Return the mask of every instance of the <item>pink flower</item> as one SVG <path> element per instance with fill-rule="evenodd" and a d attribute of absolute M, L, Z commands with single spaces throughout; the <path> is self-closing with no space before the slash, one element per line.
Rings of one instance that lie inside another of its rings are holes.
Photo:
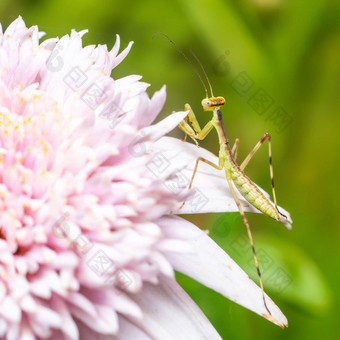
<path fill-rule="evenodd" d="M 86 31 L 72 33 L 59 39 L 48 39 L 39 44 L 42 34 L 37 27 L 27 28 L 19 16 L 0 37 L 0 330 L 2 339 L 112 339 L 115 335 L 120 339 L 220 338 L 205 316 L 174 279 L 174 269 L 183 272 L 234 301 L 282 326 L 286 324 L 286 318 L 268 296 L 268 305 L 273 315 L 268 316 L 263 303 L 260 290 L 224 251 L 202 231 L 187 221 L 172 214 L 187 195 L 185 179 L 179 186 L 178 176 L 190 177 L 188 164 L 193 165 L 192 158 L 207 151 L 165 136 L 186 116 L 187 112 L 176 112 L 156 125 L 151 125 L 165 103 L 164 87 L 150 99 L 145 91 L 148 85 L 140 81 L 140 76 L 132 75 L 119 79 L 110 78 L 111 71 L 125 58 L 131 47 L 131 43 L 119 54 L 119 36 L 110 52 L 103 45 L 82 47 L 82 37 Z M 237 211 L 227 190 L 221 189 L 226 184 L 220 173 L 212 179 L 203 171 L 196 183 L 211 182 L 213 194 L 204 191 L 203 201 L 190 198 L 184 212 L 191 213 L 211 211 Z"/>

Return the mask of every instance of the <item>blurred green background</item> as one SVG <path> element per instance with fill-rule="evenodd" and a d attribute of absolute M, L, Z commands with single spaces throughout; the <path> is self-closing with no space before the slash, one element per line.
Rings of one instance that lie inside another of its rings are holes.
<path fill-rule="evenodd" d="M 205 66 L 216 95 L 223 95 L 228 102 L 223 111 L 227 133 L 230 139 L 240 138 L 239 159 L 244 158 L 265 131 L 272 133 L 274 173 L 279 204 L 291 212 L 294 221 L 293 230 L 289 232 L 281 225 L 261 215 L 249 215 L 262 268 L 266 290 L 289 319 L 289 329 L 283 330 L 180 274 L 177 278 L 206 314 L 224 339 L 322 339 L 338 339 L 340 285 L 339 274 L 339 182 L 340 153 L 338 147 L 339 122 L 340 58 L 339 2 L 335 0 L 238 0 L 191 0 L 159 1 L 61 0 L 57 1 L 1 0 L 0 5 L 1 22 L 4 28 L 20 14 L 29 26 L 37 24 L 50 37 L 65 35 L 72 29 L 90 29 L 84 40 L 86 44 L 113 44 L 116 33 L 120 34 L 123 47 L 131 40 L 135 42 L 132 51 L 126 59 L 113 73 L 114 78 L 136 73 L 144 76 L 143 80 L 151 84 L 149 94 L 167 84 L 167 100 L 161 119 L 174 110 L 182 110 L 186 101 L 192 105 L 201 122 L 207 122 L 208 115 L 201 113 L 200 101 L 205 96 L 202 86 L 191 68 L 180 54 L 162 36 L 152 37 L 155 32 L 166 32 L 188 55 L 190 49 L 194 50 Z M 256 280 L 250 247 L 244 243 L 246 231 L 238 214 L 211 214 L 189 217 L 194 223 L 202 228 L 211 230 L 211 236 Z M 247 168 L 247 174 L 258 184 L 270 192 L 267 146 L 258 152 Z M 201 145 L 216 153 L 218 149 L 216 136 L 213 132 Z M 174 136 L 183 137 L 182 133 L 176 130 Z"/>

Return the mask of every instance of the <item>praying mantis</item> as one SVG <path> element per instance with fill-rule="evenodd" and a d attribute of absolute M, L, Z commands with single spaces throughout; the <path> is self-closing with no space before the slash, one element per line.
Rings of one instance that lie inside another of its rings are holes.
<path fill-rule="evenodd" d="M 264 214 L 277 221 L 287 220 L 288 218 L 279 211 L 275 192 L 274 180 L 272 160 L 271 137 L 270 133 L 265 133 L 248 155 L 240 165 L 236 162 L 239 139 L 236 139 L 232 147 L 230 145 L 225 131 L 221 108 L 225 103 L 224 97 L 214 97 L 212 88 L 206 72 L 202 64 L 195 54 L 191 51 L 192 54 L 200 66 L 209 85 L 211 96 L 208 95 L 208 91 L 200 75 L 188 58 L 168 36 L 163 33 L 156 33 L 163 35 L 171 42 L 190 64 L 202 83 L 205 90 L 206 96 L 202 101 L 201 104 L 204 111 L 213 113 L 211 120 L 202 128 L 201 128 L 193 110 L 189 104 L 185 104 L 184 109 L 188 114 L 186 117 L 178 126 L 185 134 L 184 141 L 188 135 L 198 146 L 197 140 L 203 140 L 214 128 L 217 133 L 219 145 L 218 165 L 200 156 L 196 162 L 189 186 L 189 190 L 192 187 L 199 163 L 203 162 L 218 170 L 224 170 L 228 186 L 247 230 L 248 238 L 249 238 L 260 284 L 264 305 L 270 316 L 271 314 L 267 305 L 263 287 L 263 283 L 250 226 L 235 190 L 235 187 L 246 201 Z M 269 163 L 272 193 L 274 202 L 274 205 L 244 172 L 247 165 L 257 151 L 266 140 L 268 141 Z M 184 206 L 185 200 L 181 205 L 180 209 Z"/>

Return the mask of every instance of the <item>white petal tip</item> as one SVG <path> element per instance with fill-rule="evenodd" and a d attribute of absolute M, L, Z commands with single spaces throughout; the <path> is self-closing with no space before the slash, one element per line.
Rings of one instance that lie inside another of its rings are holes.
<path fill-rule="evenodd" d="M 286 318 L 282 314 L 281 320 L 276 319 L 276 318 L 269 314 L 264 313 L 261 315 L 269 321 L 277 325 L 283 329 L 286 327 L 288 327 L 288 322 Z"/>
<path fill-rule="evenodd" d="M 280 223 L 284 224 L 287 229 L 290 230 L 292 229 L 292 221 L 290 217 L 290 216 L 287 218 L 286 218 L 282 216 L 281 216 L 279 220 Z"/>
<path fill-rule="evenodd" d="M 288 230 L 291 230 L 292 228 L 292 227 L 291 223 L 287 222 L 283 222 L 283 223 Z"/>

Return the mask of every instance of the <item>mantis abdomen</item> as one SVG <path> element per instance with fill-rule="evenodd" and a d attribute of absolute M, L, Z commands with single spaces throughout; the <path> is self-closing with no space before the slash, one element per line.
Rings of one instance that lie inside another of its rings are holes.
<path fill-rule="evenodd" d="M 225 171 L 229 171 L 232 179 L 237 189 L 241 194 L 248 202 L 259 210 L 264 214 L 276 220 L 280 219 L 279 215 L 275 207 L 271 203 L 258 188 L 245 174 L 235 163 L 229 168 Z"/>

